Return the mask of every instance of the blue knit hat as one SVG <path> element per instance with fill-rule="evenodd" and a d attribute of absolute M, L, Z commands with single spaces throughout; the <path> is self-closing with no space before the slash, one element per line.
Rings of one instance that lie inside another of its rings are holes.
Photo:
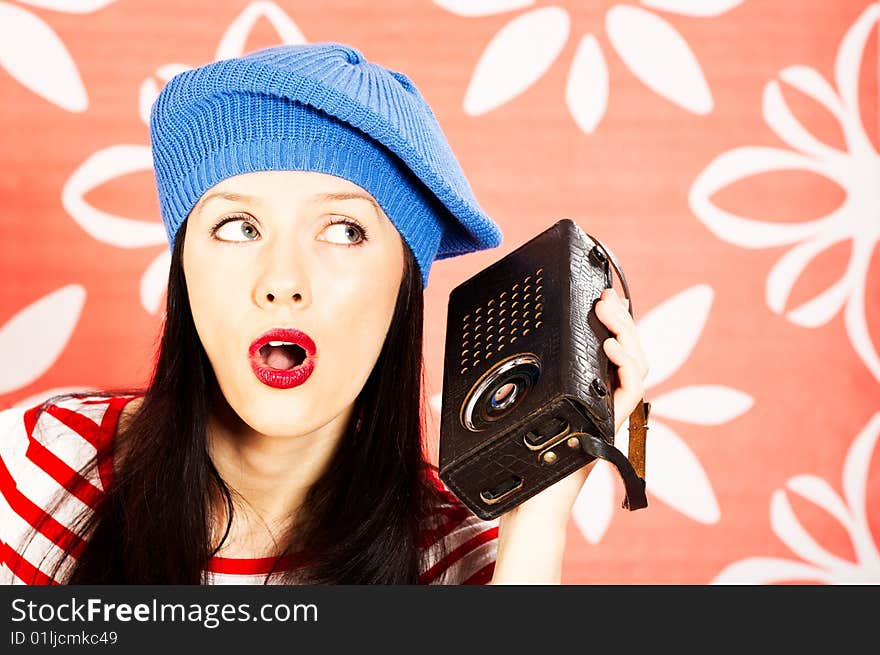
<path fill-rule="evenodd" d="M 432 261 L 498 246 L 503 238 L 499 226 L 483 212 L 429 105 L 409 77 L 366 60 L 356 49 L 336 42 L 305 45 L 281 45 L 258 50 L 241 57 L 217 61 L 176 75 L 163 88 L 150 112 L 150 136 L 162 217 L 172 251 L 177 230 L 204 192 L 227 177 L 260 170 L 300 170 L 321 172 L 344 178 L 362 187 L 374 197 L 410 247 L 420 268 L 424 289 Z"/>

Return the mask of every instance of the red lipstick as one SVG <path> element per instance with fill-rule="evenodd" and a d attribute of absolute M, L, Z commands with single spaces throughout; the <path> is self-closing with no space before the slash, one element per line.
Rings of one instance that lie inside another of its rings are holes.
<path fill-rule="evenodd" d="M 249 349 L 249 358 L 252 370 L 260 381 L 270 387 L 284 389 L 295 387 L 305 382 L 314 370 L 316 359 L 316 347 L 312 339 L 305 333 L 291 328 L 273 328 L 254 340 Z M 271 365 L 270 360 L 276 365 Z"/>

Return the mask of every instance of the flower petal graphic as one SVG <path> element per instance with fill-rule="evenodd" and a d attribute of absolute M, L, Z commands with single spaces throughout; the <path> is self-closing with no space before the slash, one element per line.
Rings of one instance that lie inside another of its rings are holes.
<path fill-rule="evenodd" d="M 578 495 L 572 510 L 572 517 L 576 525 L 587 541 L 594 544 L 599 543 L 607 530 L 611 520 L 614 507 L 614 484 L 611 469 L 605 461 L 598 461 L 589 475 L 587 480 Z"/>
<path fill-rule="evenodd" d="M 689 356 L 701 334 L 711 307 L 714 293 L 711 287 L 703 283 L 685 290 L 665 301 L 648 312 L 637 322 L 637 330 L 641 338 L 644 351 L 651 367 L 644 381 L 645 388 L 659 384 L 675 373 Z"/>
<path fill-rule="evenodd" d="M 833 581 L 832 576 L 826 572 L 814 567 L 790 560 L 765 557 L 752 557 L 734 563 L 725 568 L 712 582 L 712 584 L 767 584 L 790 581 L 812 581 L 829 583 Z"/>
<path fill-rule="evenodd" d="M 106 182 L 129 173 L 152 169 L 152 155 L 149 147 L 136 145 L 116 145 L 94 153 L 76 169 L 64 185 L 62 192 L 62 203 L 66 210 L 87 233 L 98 241 L 122 248 L 134 248 L 167 243 L 163 225 L 158 222 L 149 222 L 120 217 L 101 211 L 87 203 L 84 199 L 86 193 Z"/>
<path fill-rule="evenodd" d="M 266 18 L 274 28 L 279 35 L 280 43 L 287 44 L 305 44 L 307 40 L 299 28 L 285 12 L 273 2 L 263 1 L 250 3 L 229 26 L 220 41 L 214 57 L 218 60 L 241 56 L 244 52 L 247 39 L 257 21 L 261 18 Z"/>
<path fill-rule="evenodd" d="M 641 4 L 648 7 L 667 11 L 683 15 L 699 17 L 707 17 L 716 16 L 726 12 L 741 4 L 745 0 L 641 0 Z"/>
<path fill-rule="evenodd" d="M 792 289 L 797 280 L 810 262 L 819 254 L 836 243 L 847 238 L 847 234 L 824 234 L 813 239 L 807 240 L 792 248 L 779 259 L 768 274 L 765 290 L 766 300 L 770 309 L 778 314 L 782 314 Z M 823 293 L 822 315 L 826 317 L 824 323 L 840 309 L 849 287 L 839 283 L 831 289 L 839 288 L 832 297 L 826 297 Z"/>
<path fill-rule="evenodd" d="M 142 276 L 140 284 L 140 297 L 142 306 L 151 314 L 157 314 L 161 306 L 162 299 L 167 288 L 168 276 L 171 259 L 171 253 L 165 249 L 148 267 Z"/>
<path fill-rule="evenodd" d="M 649 436 L 646 443 L 646 482 L 650 500 L 653 495 L 689 518 L 704 524 L 714 524 L 720 520 L 720 510 L 712 486 L 702 466 L 687 444 L 672 430 L 660 421 L 654 420 L 651 424 Z"/>
<path fill-rule="evenodd" d="M 574 57 L 566 82 L 565 97 L 568 108 L 578 127 L 586 133 L 593 133 L 606 111 L 609 92 L 609 77 L 606 63 L 595 35 L 587 34 L 581 39 Z"/>
<path fill-rule="evenodd" d="M 841 525 L 849 530 L 851 522 L 848 510 L 840 497 L 825 480 L 813 475 L 800 475 L 789 479 L 786 485 L 791 491 L 810 501 L 817 506 L 823 509 L 836 519 Z"/>
<path fill-rule="evenodd" d="M 856 263 L 852 265 L 853 270 L 854 288 L 845 309 L 844 318 L 847 334 L 854 349 L 873 376 L 880 382 L 880 360 L 871 335 L 868 329 L 864 305 L 866 280 L 868 265 L 866 260 L 868 255 L 862 255 L 860 251 L 867 251 L 875 245 L 870 242 L 860 244 L 856 242 Z"/>
<path fill-rule="evenodd" d="M 798 223 L 770 223 L 739 217 L 716 206 L 710 199 L 716 192 L 739 180 L 761 173 L 780 170 L 800 170 L 824 174 L 822 164 L 800 154 L 775 148 L 759 147 L 739 147 L 723 153 L 714 159 L 696 178 L 689 193 L 689 204 L 692 212 L 719 238 L 731 244 L 750 249 L 773 247 L 799 241 L 808 238 L 821 231 L 836 219 L 833 214 L 810 221 Z"/>
<path fill-rule="evenodd" d="M 802 327 L 815 328 L 826 324 L 834 317 L 845 302 L 851 290 L 850 286 L 844 278 L 829 287 L 811 300 L 790 311 L 786 316 L 789 321 Z"/>
<path fill-rule="evenodd" d="M 88 97 L 80 75 L 72 57 L 64 44 L 54 31 L 43 20 L 26 10 L 4 2 L 0 4 L 0 64 L 21 84 L 43 98 L 70 112 L 84 112 L 88 106 Z"/>
<path fill-rule="evenodd" d="M 818 157 L 832 157 L 839 152 L 815 138 L 812 134 L 808 132 L 790 110 L 783 96 L 779 83 L 774 80 L 764 86 L 763 101 L 763 115 L 766 122 L 783 141 L 793 148 L 807 154 Z"/>
<path fill-rule="evenodd" d="M 434 4 L 454 14 L 465 17 L 473 17 L 493 15 L 507 12 L 523 8 L 534 4 L 534 0 L 433 0 Z"/>
<path fill-rule="evenodd" d="M 841 43 L 835 63 L 835 80 L 842 100 L 849 112 L 855 116 L 859 115 L 858 84 L 862 54 L 866 46 L 867 40 L 874 28 L 874 24 L 880 19 L 880 4 L 873 1 L 863 12 L 847 32 Z"/>
<path fill-rule="evenodd" d="M 867 496 L 867 478 L 873 451 L 880 435 L 880 411 L 869 420 L 865 427 L 854 440 L 848 452 L 843 469 L 843 484 L 844 496 L 851 511 L 854 521 L 854 528 L 851 534 L 858 559 L 862 562 L 872 561 L 880 569 L 880 556 L 872 537 L 866 512 Z"/>
<path fill-rule="evenodd" d="M 3 363 L 0 373 L 0 394 L 10 392 L 28 385 L 45 373 L 56 361 L 66 346 L 78 322 L 86 297 L 85 287 L 75 284 L 71 284 L 51 292 L 18 312 L 0 328 L 0 359 Z"/>
<path fill-rule="evenodd" d="M 847 506 L 826 481 L 811 475 L 795 476 L 788 481 L 787 487 L 829 513 L 847 530 L 854 548 L 856 562 L 847 561 L 827 552 L 804 529 L 794 514 L 785 491 L 777 490 L 771 498 L 771 526 L 775 534 L 798 556 L 822 568 L 818 568 L 787 560 L 768 558 L 749 558 L 730 565 L 715 579 L 715 583 L 745 582 L 756 583 L 791 581 L 816 581 L 841 584 L 877 584 L 880 580 L 880 553 L 874 540 L 866 513 L 867 476 L 873 452 L 880 433 L 880 412 L 877 412 L 851 443 L 843 468 L 843 488 Z"/>
<path fill-rule="evenodd" d="M 704 115 L 711 112 L 714 104 L 710 90 L 696 58 L 683 38 L 668 22 L 652 13 L 636 7 L 616 5 L 606 13 L 606 27 L 610 41 L 622 59 L 638 79 L 658 94 L 677 105 L 696 114 Z"/>
<path fill-rule="evenodd" d="M 831 572 L 847 568 L 852 564 L 828 552 L 818 544 L 803 527 L 795 515 L 784 490 L 776 490 L 771 498 L 771 529 L 792 552 L 802 559 Z"/>
<path fill-rule="evenodd" d="M 557 7 L 545 7 L 530 11 L 513 19 L 498 32 L 488 44 L 476 66 L 465 95 L 464 110 L 468 115 L 482 115 L 500 106 L 526 90 L 546 72 L 556 59 L 564 46 L 569 34 L 569 16 L 565 10 Z"/>
<path fill-rule="evenodd" d="M 116 1 L 117 0 L 17 0 L 23 4 L 73 14 L 84 14 L 94 12 Z"/>
<path fill-rule="evenodd" d="M 779 74 L 780 79 L 810 97 L 833 113 L 839 121 L 844 117 L 840 101 L 835 91 L 824 77 L 811 67 L 798 65 L 783 69 Z"/>
<path fill-rule="evenodd" d="M 720 385 L 694 385 L 674 390 L 651 400 L 651 414 L 700 425 L 719 425 L 734 419 L 749 410 L 754 405 L 754 400 L 750 395 L 732 388 Z"/>
<path fill-rule="evenodd" d="M 185 64 L 174 63 L 161 66 L 157 71 L 157 77 L 162 82 L 161 86 L 154 77 L 149 77 L 144 80 L 139 88 L 138 101 L 139 116 L 145 124 L 149 124 L 151 109 L 161 90 L 162 86 L 170 80 L 174 75 L 192 68 Z"/>

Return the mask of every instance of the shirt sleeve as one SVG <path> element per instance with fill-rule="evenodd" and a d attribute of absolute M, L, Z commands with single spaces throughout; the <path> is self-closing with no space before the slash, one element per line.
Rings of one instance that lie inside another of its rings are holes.
<path fill-rule="evenodd" d="M 23 479 L 26 474 L 26 454 L 28 443 L 28 436 L 25 425 L 25 409 L 12 408 L 0 411 L 0 584 L 12 584 L 20 582 L 21 575 L 17 576 L 13 570 L 22 571 L 21 567 L 32 568 L 21 562 L 15 567 L 16 552 L 22 540 L 30 529 L 30 523 L 21 515 L 28 513 L 27 499 L 22 490 L 25 485 Z"/>
<path fill-rule="evenodd" d="M 106 416 L 108 403 L 74 398 L 46 406 L 42 412 L 39 405 L 28 409 L 16 408 L 0 410 L 0 584 L 51 584 L 55 582 L 49 575 L 55 561 L 70 546 L 75 553 L 82 544 L 74 529 L 75 519 L 93 508 L 103 492 L 98 471 L 90 478 L 82 478 L 78 472 L 102 446 L 101 419 Z"/>
<path fill-rule="evenodd" d="M 485 521 L 479 518 L 450 493 L 447 492 L 447 501 L 438 510 L 438 525 L 425 540 L 430 543 L 427 567 L 420 577 L 420 584 L 457 585 L 489 584 L 493 575 L 497 552 L 498 520 Z M 445 540 L 446 554 L 442 555 L 437 547 L 441 540 Z"/>

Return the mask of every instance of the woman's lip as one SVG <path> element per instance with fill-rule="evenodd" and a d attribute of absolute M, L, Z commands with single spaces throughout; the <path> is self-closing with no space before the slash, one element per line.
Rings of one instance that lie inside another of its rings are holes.
<path fill-rule="evenodd" d="M 306 353 L 308 357 L 314 357 L 316 353 L 316 347 L 314 341 L 305 333 L 299 330 L 292 328 L 274 328 L 269 330 L 253 341 L 249 349 L 249 356 L 253 359 L 262 347 L 272 341 L 284 341 L 296 344 L 302 348 Z"/>
<path fill-rule="evenodd" d="M 301 331 L 293 328 L 272 328 L 253 341 L 249 349 L 249 359 L 251 367 L 258 380 L 270 387 L 284 389 L 295 387 L 305 382 L 310 376 L 314 370 L 317 350 L 313 341 L 308 335 Z M 265 365 L 259 350 L 271 341 L 283 341 L 293 343 L 301 347 L 305 351 L 306 356 L 303 362 L 291 369 L 285 370 L 275 369 Z"/>
<path fill-rule="evenodd" d="M 251 368 L 258 379 L 269 387 L 284 389 L 295 387 L 300 385 L 308 379 L 314 370 L 315 360 L 309 355 L 300 365 L 288 370 L 279 370 L 266 366 L 259 361 L 259 353 L 250 358 Z"/>

